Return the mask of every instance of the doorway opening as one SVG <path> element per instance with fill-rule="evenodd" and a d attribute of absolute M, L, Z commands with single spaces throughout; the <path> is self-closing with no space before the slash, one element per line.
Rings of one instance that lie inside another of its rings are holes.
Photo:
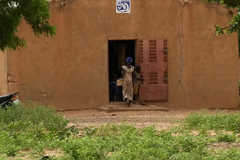
<path fill-rule="evenodd" d="M 116 84 L 116 80 L 121 77 L 122 66 L 126 64 L 125 60 L 127 57 L 131 57 L 133 60 L 132 65 L 135 66 L 135 40 L 120 40 L 116 41 L 114 40 L 108 42 L 108 47 L 109 71 L 109 101 L 112 102 L 118 102 L 123 101 L 122 94 L 122 87 L 118 87 Z"/>

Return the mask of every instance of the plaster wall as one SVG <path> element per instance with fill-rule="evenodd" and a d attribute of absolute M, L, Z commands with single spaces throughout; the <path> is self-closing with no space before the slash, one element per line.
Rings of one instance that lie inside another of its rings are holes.
<path fill-rule="evenodd" d="M 0 50 L 0 96 L 3 95 L 7 94 L 7 54 L 5 52 L 1 52 Z"/>
<path fill-rule="evenodd" d="M 9 84 L 9 91 L 20 91 L 21 99 L 39 101 L 53 106 L 58 109 L 77 109 L 96 108 L 109 103 L 108 84 L 108 40 L 147 39 L 168 39 L 168 71 L 169 97 L 168 102 L 163 102 L 158 105 L 173 108 L 236 108 L 238 105 L 238 49 L 237 34 L 226 35 L 217 37 L 214 34 L 215 29 L 213 25 L 218 24 L 226 25 L 232 16 L 224 9 L 215 4 L 207 4 L 199 0 L 195 0 L 184 3 L 180 0 L 132 0 L 131 14 L 117 14 L 114 0 L 95 1 L 83 0 L 76 0 L 61 8 L 51 9 L 51 15 L 50 24 L 57 26 L 57 35 L 53 37 L 42 37 L 38 38 L 33 35 L 30 27 L 23 22 L 19 29 L 18 35 L 25 38 L 28 43 L 27 47 L 14 52 L 8 52 L 8 73 L 15 76 L 13 81 L 18 82 Z"/>

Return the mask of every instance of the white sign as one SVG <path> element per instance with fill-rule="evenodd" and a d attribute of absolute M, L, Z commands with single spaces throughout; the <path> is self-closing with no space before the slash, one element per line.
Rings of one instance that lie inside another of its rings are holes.
<path fill-rule="evenodd" d="M 116 13 L 130 13 L 131 9 L 131 0 L 116 0 Z"/>

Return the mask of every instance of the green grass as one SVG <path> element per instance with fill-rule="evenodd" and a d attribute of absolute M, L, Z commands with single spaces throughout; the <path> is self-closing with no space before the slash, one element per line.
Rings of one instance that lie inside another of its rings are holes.
<path fill-rule="evenodd" d="M 219 149 L 212 147 L 215 144 L 220 143 L 237 144 L 240 140 L 237 136 L 240 130 L 239 113 L 231 114 L 227 114 L 217 111 L 211 116 L 206 110 L 200 113 L 196 113 L 190 114 L 180 126 L 172 128 L 168 130 L 157 131 L 154 126 L 138 129 L 131 125 L 123 123 L 121 125 L 112 123 L 95 128 L 91 127 L 81 130 L 81 137 L 77 137 L 78 131 L 75 127 L 68 128 L 67 124 L 69 121 L 51 107 L 38 105 L 30 103 L 25 106 L 20 105 L 15 107 L 8 107 L 8 110 L 0 110 L 0 160 L 16 157 L 26 159 L 26 155 L 30 159 L 39 159 L 48 150 L 60 150 L 61 154 L 55 157 L 51 157 L 51 159 L 68 160 L 140 160 L 185 160 L 189 159 L 194 160 L 202 160 L 200 159 L 211 160 L 240 159 L 240 150 L 234 145 L 231 147 Z M 218 134 L 212 135 L 207 131 L 213 130 Z M 193 129 L 198 134 L 192 134 Z"/>
<path fill-rule="evenodd" d="M 185 120 L 185 128 L 192 129 L 200 130 L 202 131 L 213 130 L 217 131 L 222 130 L 227 131 L 231 131 L 235 133 L 240 133 L 240 113 L 238 112 L 237 112 L 233 114 L 227 114 L 223 112 L 219 111 L 215 111 L 217 112 L 213 115 L 209 115 L 207 111 L 208 110 L 204 110 L 200 113 L 194 113 L 189 115 Z"/>
<path fill-rule="evenodd" d="M 9 157 L 13 157 L 22 150 L 26 150 L 36 154 L 36 156 L 43 154 L 45 149 L 50 148 L 57 148 L 63 142 L 61 141 L 67 138 L 75 132 L 74 127 L 70 128 L 66 128 L 68 120 L 63 118 L 63 116 L 56 112 L 53 108 L 44 106 L 40 106 L 33 103 L 28 103 L 27 106 L 20 105 L 13 107 L 8 107 L 7 110 L 1 109 L 0 112 L 0 153 Z"/>

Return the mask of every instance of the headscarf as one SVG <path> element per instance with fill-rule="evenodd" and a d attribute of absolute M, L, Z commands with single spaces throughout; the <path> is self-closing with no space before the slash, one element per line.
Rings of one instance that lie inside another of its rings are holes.
<path fill-rule="evenodd" d="M 130 64 L 132 63 L 132 58 L 131 57 L 127 57 L 126 60 L 127 63 Z"/>

